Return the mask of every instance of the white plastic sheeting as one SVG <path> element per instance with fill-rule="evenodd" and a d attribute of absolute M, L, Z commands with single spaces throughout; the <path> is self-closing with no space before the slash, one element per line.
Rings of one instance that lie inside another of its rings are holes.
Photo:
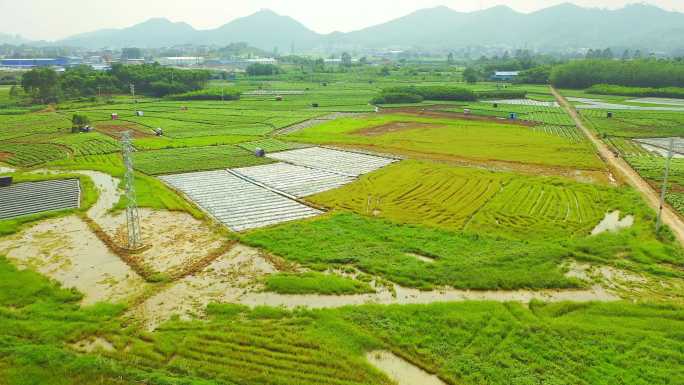
<path fill-rule="evenodd" d="M 221 222 L 234 231 L 242 231 L 267 226 L 284 222 L 312 217 L 322 212 L 240 178 L 224 170 L 200 172 L 163 176 L 162 180 L 184 193 L 191 199 Z"/>

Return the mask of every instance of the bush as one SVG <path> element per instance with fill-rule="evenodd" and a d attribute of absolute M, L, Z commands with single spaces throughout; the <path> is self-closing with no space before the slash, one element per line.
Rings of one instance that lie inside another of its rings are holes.
<path fill-rule="evenodd" d="M 640 97 L 653 97 L 676 98 L 680 98 L 684 99 L 684 88 L 676 87 L 655 88 L 645 87 L 632 87 L 604 84 L 599 84 L 593 86 L 586 90 L 586 93 L 604 95 L 618 95 Z"/>
<path fill-rule="evenodd" d="M 375 98 L 370 102 L 373 104 L 392 104 L 415 103 L 419 103 L 423 101 L 423 97 L 417 94 L 409 93 L 403 93 L 395 92 L 393 93 L 385 93 Z"/>
<path fill-rule="evenodd" d="M 526 91 L 522 90 L 492 90 L 490 91 L 480 91 L 476 92 L 477 98 L 480 99 L 522 99 L 526 98 Z"/>
<path fill-rule="evenodd" d="M 516 83 L 535 84 L 548 84 L 552 69 L 552 66 L 540 66 L 538 67 L 532 68 L 521 72 L 515 80 Z"/>
<path fill-rule="evenodd" d="M 235 90 L 229 90 L 218 88 L 212 88 L 210 89 L 205 89 L 178 94 L 171 95 L 166 98 L 173 100 L 189 100 L 187 101 L 196 100 L 240 100 L 240 92 Z"/>
<path fill-rule="evenodd" d="M 247 74 L 250 76 L 263 76 L 274 75 L 282 73 L 282 70 L 278 66 L 271 64 L 267 64 L 255 63 L 249 65 L 246 69 Z"/>
<path fill-rule="evenodd" d="M 405 86 L 403 87 L 396 87 L 388 88 L 383 90 L 383 95 L 388 94 L 413 94 L 421 96 L 425 100 L 445 100 L 468 101 L 476 101 L 476 96 L 474 92 L 470 90 L 458 87 L 448 86 Z"/>

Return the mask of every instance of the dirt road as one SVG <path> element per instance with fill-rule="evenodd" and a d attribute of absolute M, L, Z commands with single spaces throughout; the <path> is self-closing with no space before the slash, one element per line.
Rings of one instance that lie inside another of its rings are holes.
<path fill-rule="evenodd" d="M 623 180 L 639 191 L 650 207 L 657 211 L 659 207 L 660 195 L 628 164 L 622 159 L 616 156 L 603 141 L 598 138 L 595 133 L 587 128 L 581 119 L 576 110 L 555 88 L 551 87 L 551 91 L 559 103 L 569 114 L 575 122 L 578 128 L 587 136 L 597 149 L 599 155 L 607 164 L 611 170 L 617 174 Z M 674 210 L 668 205 L 664 205 L 662 213 L 662 217 L 663 223 L 670 227 L 675 236 L 682 246 L 684 246 L 684 222 Z"/>

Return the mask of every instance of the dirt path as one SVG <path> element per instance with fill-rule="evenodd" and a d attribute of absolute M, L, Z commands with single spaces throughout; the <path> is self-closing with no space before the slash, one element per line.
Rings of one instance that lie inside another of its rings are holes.
<path fill-rule="evenodd" d="M 294 308 L 303 306 L 311 308 L 331 308 L 372 303 L 377 304 L 427 304 L 445 302 L 476 301 L 516 302 L 527 303 L 536 300 L 547 302 L 553 302 L 572 301 L 576 302 L 601 301 L 614 301 L 620 298 L 598 285 L 588 289 L 566 290 L 562 289 L 550 290 L 486 290 L 480 291 L 470 290 L 447 289 L 428 291 L 421 291 L 417 289 L 407 288 L 394 285 L 395 295 L 388 291 L 382 291 L 372 294 L 342 295 L 335 296 L 314 294 L 306 295 L 300 295 L 280 294 L 268 292 L 254 292 L 248 293 L 238 298 L 237 302 L 251 307 L 262 306 L 268 306 Z"/>
<path fill-rule="evenodd" d="M 595 146 L 600 156 L 615 173 L 638 191 L 639 191 L 650 207 L 657 211 L 659 207 L 659 193 L 622 159 L 616 156 L 605 143 L 598 138 L 593 131 L 589 130 L 585 125 L 575 109 L 569 103 L 555 88 L 551 87 L 551 91 L 559 103 L 569 114 L 581 130 Z M 663 207 L 662 216 L 663 223 L 668 225 L 679 242 L 684 246 L 684 222 L 672 208 L 667 204 Z"/>

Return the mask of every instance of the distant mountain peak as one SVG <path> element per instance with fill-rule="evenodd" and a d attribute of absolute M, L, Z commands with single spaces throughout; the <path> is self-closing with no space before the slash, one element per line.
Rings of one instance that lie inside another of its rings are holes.
<path fill-rule="evenodd" d="M 430 50 L 454 50 L 467 47 L 503 47 L 507 49 L 525 48 L 542 51 L 564 51 L 589 47 L 634 48 L 675 52 L 684 50 L 684 13 L 667 11 L 652 5 L 634 4 L 615 10 L 596 8 L 586 8 L 567 2 L 530 13 L 522 13 L 504 5 L 468 13 L 460 12 L 443 5 L 419 10 L 385 23 L 346 33 L 336 32 L 324 35 L 314 32 L 298 21 L 288 16 L 279 14 L 269 9 L 262 9 L 250 15 L 235 19 L 215 29 L 196 30 L 188 24 L 157 17 L 128 28 L 103 30 L 73 36 L 59 42 L 75 46 L 91 48 L 135 46 L 142 47 L 166 47 L 182 44 L 228 45 L 234 42 L 246 42 L 255 47 L 267 51 L 289 52 L 294 46 L 296 50 L 323 52 L 394 48 Z"/>

